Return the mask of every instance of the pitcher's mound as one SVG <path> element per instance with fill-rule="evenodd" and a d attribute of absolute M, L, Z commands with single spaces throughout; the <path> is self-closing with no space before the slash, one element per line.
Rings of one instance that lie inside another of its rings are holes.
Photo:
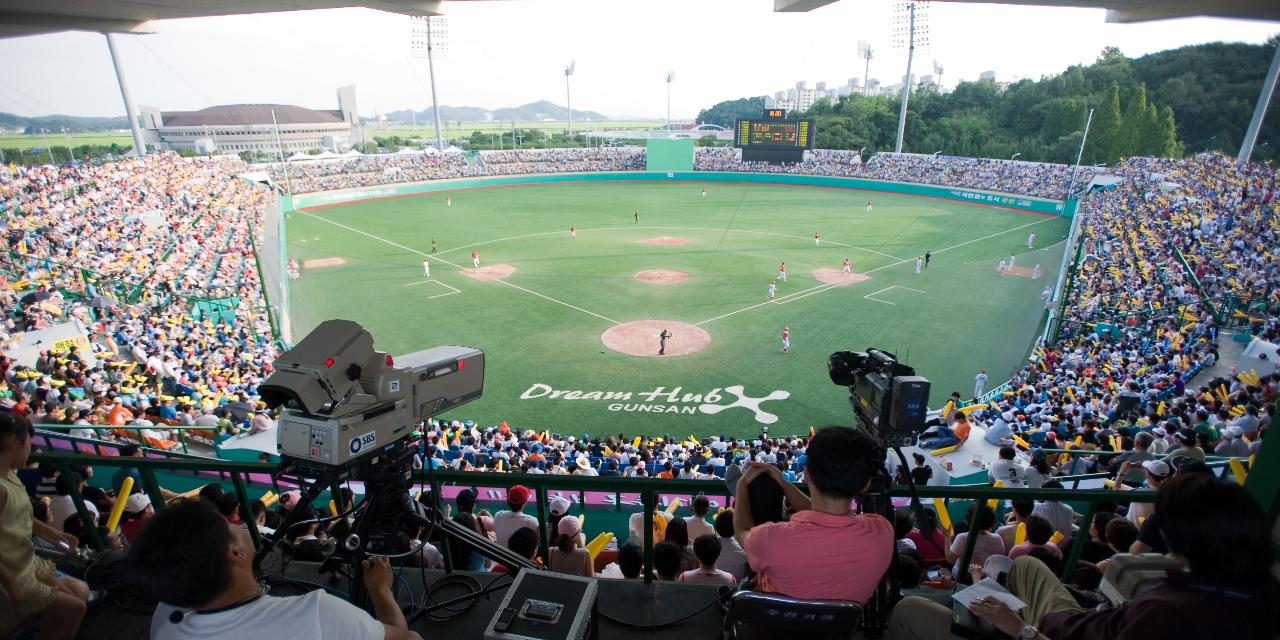
<path fill-rule="evenodd" d="M 669 236 L 657 236 L 636 241 L 641 244 L 660 245 L 682 245 L 692 243 L 692 241 L 687 239 Z"/>
<path fill-rule="evenodd" d="M 514 266 L 506 264 L 499 264 L 497 265 L 483 266 L 478 269 L 470 268 L 465 268 L 461 270 L 462 275 L 483 281 L 506 279 L 517 270 Z"/>
<path fill-rule="evenodd" d="M 689 276 L 685 273 L 677 270 L 663 269 L 651 269 L 638 272 L 633 275 L 634 279 L 643 282 L 655 284 L 668 285 L 673 284 L 687 280 Z"/>
<path fill-rule="evenodd" d="M 838 286 L 845 286 L 865 281 L 872 278 L 865 274 L 851 273 L 845 273 L 839 270 L 831 268 L 820 268 L 812 271 L 812 275 L 821 282 Z"/>
<path fill-rule="evenodd" d="M 330 258 L 314 259 L 303 261 L 303 267 L 309 269 L 314 268 L 331 267 L 340 266 L 346 264 L 346 260 L 344 258 L 336 257 Z"/>
<path fill-rule="evenodd" d="M 671 335 L 666 340 L 664 357 L 684 355 L 700 351 L 711 343 L 710 335 L 702 328 L 682 322 L 659 320 L 639 320 L 616 325 L 602 333 L 601 340 L 611 350 L 628 355 L 650 357 L 658 357 L 660 342 L 659 336 L 664 329 Z"/>

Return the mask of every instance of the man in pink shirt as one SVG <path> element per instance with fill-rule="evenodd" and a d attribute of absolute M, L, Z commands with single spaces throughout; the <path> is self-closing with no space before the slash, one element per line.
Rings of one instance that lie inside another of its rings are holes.
<path fill-rule="evenodd" d="M 893 527 L 884 516 L 870 514 L 852 515 L 849 502 L 868 488 L 871 476 L 880 466 L 874 442 L 865 434 L 845 427 L 827 427 L 817 432 L 809 442 L 804 478 L 812 495 L 807 496 L 786 480 L 776 466 L 753 462 L 737 484 L 734 514 L 735 536 L 745 551 L 749 566 L 757 573 L 755 589 L 803 599 L 831 599 L 867 603 L 889 566 L 895 549 Z M 748 485 L 760 475 L 768 475 L 778 483 L 788 502 L 797 511 L 788 521 L 756 525 L 752 515 Z"/>

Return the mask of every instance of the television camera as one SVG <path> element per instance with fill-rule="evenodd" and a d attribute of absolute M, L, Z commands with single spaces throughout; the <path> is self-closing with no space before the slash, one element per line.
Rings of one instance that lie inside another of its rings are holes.
<path fill-rule="evenodd" d="M 254 561 L 265 574 L 281 574 L 290 557 L 290 540 L 296 527 L 316 523 L 325 525 L 349 518 L 349 527 L 323 549 L 327 559 L 321 569 L 351 576 L 353 601 L 361 602 L 360 560 L 370 555 L 405 556 L 417 552 L 417 533 L 437 526 L 447 535 L 457 535 L 474 545 L 485 541 L 440 517 L 438 511 L 413 500 L 409 493 L 414 454 L 431 455 L 416 429 L 427 419 L 482 397 L 486 357 L 479 349 L 447 345 L 396 357 L 374 350 L 372 335 L 356 322 L 329 319 L 274 361 L 274 371 L 259 388 L 260 397 L 271 408 L 284 407 L 277 425 L 278 447 L 282 461 L 275 477 L 293 480 L 302 490 L 301 499 L 291 505 L 279 528 L 265 539 Z M 311 504 L 328 488 L 337 498 L 341 483 L 352 480 L 364 483 L 363 499 L 356 505 L 339 504 L 337 513 L 323 519 L 312 516 Z"/>
<path fill-rule="evenodd" d="M 894 522 L 895 509 L 888 497 L 887 491 L 891 482 L 886 463 L 889 447 L 894 450 L 901 465 L 908 465 L 900 447 L 914 445 L 924 428 L 930 384 L 927 379 L 916 375 L 912 367 L 900 363 L 893 353 L 874 348 L 863 351 L 843 351 L 833 353 L 828 360 L 828 373 L 833 383 L 850 389 L 849 401 L 859 427 L 877 442 L 879 449 L 875 457 L 881 461 L 879 473 L 872 477 L 868 490 L 858 498 L 859 510 L 864 513 L 879 513 Z M 897 553 L 867 607 L 862 630 L 865 638 L 878 638 L 883 636 L 891 606 L 901 597 L 896 575 Z M 911 507 L 928 536 L 932 534 L 913 483 L 910 487 Z"/>
<path fill-rule="evenodd" d="M 930 384 L 927 379 L 916 375 L 912 367 L 899 363 L 895 354 L 869 347 L 866 351 L 844 351 L 833 353 L 828 360 L 828 372 L 833 384 L 849 387 L 850 393 L 849 400 L 860 427 L 886 447 L 911 446 L 924 429 Z"/>

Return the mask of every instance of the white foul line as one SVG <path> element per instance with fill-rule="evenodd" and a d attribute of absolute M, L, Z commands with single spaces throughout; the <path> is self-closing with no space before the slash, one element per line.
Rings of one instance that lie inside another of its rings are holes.
<path fill-rule="evenodd" d="M 440 280 L 425 280 L 401 285 L 404 287 L 414 286 L 427 283 L 434 283 L 444 287 L 450 290 L 449 292 L 434 295 L 424 298 L 428 300 L 461 293 L 461 290 L 453 287 L 441 281 Z"/>
<path fill-rule="evenodd" d="M 337 222 L 303 211 L 297 212 L 328 223 L 407 251 L 437 260 L 460 270 L 466 270 L 461 266 L 439 257 L 439 253 L 434 256 L 421 251 Z M 622 324 L 617 321 L 536 292 L 499 279 L 495 281 L 505 285 L 587 314 L 615 324 Z"/>
<path fill-rule="evenodd" d="M 502 284 L 539 297 L 543 298 L 547 300 L 570 308 L 607 321 L 616 325 L 621 324 L 620 322 L 556 299 L 550 297 L 542 294 L 519 286 L 504 280 L 495 280 Z"/>
<path fill-rule="evenodd" d="M 819 287 L 815 287 L 814 289 L 800 295 L 783 300 L 775 301 L 778 304 L 786 304 L 803 298 L 821 293 L 831 288 L 838 286 L 833 284 L 828 284 Z"/>
<path fill-rule="evenodd" d="M 985 240 L 1041 223 L 1054 218 L 1044 218 L 1044 219 L 995 233 L 941 249 L 933 253 L 933 255 Z M 751 310 L 769 302 L 753 305 L 694 324 L 698 326 L 717 320 Z M 914 258 L 901 259 L 897 262 L 890 263 L 862 272 L 868 274 L 913 261 Z M 831 287 L 823 288 L 813 293 L 821 293 L 838 287 Z M 872 299 L 876 301 L 891 304 L 895 303 Z M 813 288 L 818 289 L 822 286 Z"/>

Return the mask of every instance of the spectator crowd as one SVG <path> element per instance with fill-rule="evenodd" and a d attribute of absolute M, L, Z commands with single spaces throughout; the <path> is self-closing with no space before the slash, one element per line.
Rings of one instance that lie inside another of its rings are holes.
<path fill-rule="evenodd" d="M 1010 487 L 1061 487 L 1059 476 L 1105 471 L 1118 498 L 1086 523 L 1064 503 L 1013 500 L 1005 519 L 978 501 L 967 524 L 946 528 L 927 510 L 923 522 L 852 514 L 849 505 L 877 472 L 872 445 L 848 429 L 826 428 L 802 437 L 569 436 L 501 423 L 491 427 L 460 420 L 425 423 L 416 466 L 514 473 L 504 509 L 490 515 L 467 490 L 456 499 L 453 520 L 558 572 L 596 575 L 581 523 L 565 501 L 549 505 L 547 522 L 525 513 L 531 494 L 517 474 L 562 474 L 669 479 L 725 478 L 736 497 L 735 510 L 712 515 L 704 496 L 684 518 L 658 512 L 654 568 L 660 579 L 731 584 L 749 578 L 757 588 L 800 597 L 866 601 L 889 562 L 891 538 L 902 583 L 1000 580 L 1029 604 L 1020 613 L 984 599 L 970 610 L 1008 634 L 1024 637 L 1138 637 L 1154 628 L 1174 637 L 1213 631 L 1268 638 L 1277 631 L 1268 529 L 1259 506 L 1236 484 L 1209 478 L 1206 456 L 1256 454 L 1280 401 L 1280 374 L 1192 380 L 1216 361 L 1218 332 L 1229 322 L 1263 339 L 1280 340 L 1275 172 L 1215 154 L 1179 160 L 1128 159 L 1112 170 L 1121 183 L 1087 197 L 1081 212 L 1084 256 L 1066 294 L 1067 310 L 1054 345 L 1040 345 L 1007 384 L 976 403 L 955 393 L 938 414 L 929 440 L 962 446 L 970 436 L 1001 446 L 988 478 Z M 51 613 L 49 637 L 70 637 L 90 595 L 83 583 L 59 578 L 22 543 L 34 534 L 75 547 L 86 530 L 69 498 L 73 488 L 85 495 L 100 519 L 123 499 L 123 525 L 101 533 L 113 547 L 128 543 L 141 572 L 164 563 L 173 606 L 221 609 L 252 595 L 252 570 L 244 556 L 246 515 L 270 531 L 280 518 L 262 503 L 247 513 L 215 483 L 198 494 L 209 505 L 156 512 L 143 492 L 122 490 L 127 467 L 113 478 L 114 493 L 90 486 L 91 467 L 66 474 L 28 464 L 32 423 L 134 427 L 149 447 L 172 447 L 171 426 L 204 427 L 212 439 L 274 426 L 256 393 L 275 355 L 250 242 L 272 193 L 235 176 L 245 168 L 234 160 L 197 160 L 157 154 L 101 166 L 23 168 L 0 176 L 0 206 L 6 217 L 7 278 L 0 290 L 6 343 L 67 316 L 80 319 L 92 335 L 88 346 L 45 350 L 31 366 L 0 357 L 0 515 L 0 590 L 19 607 L 1 608 L 0 631 L 29 614 Z M 1060 187 L 1061 169 L 965 159 L 890 156 L 859 169 L 897 178 L 1048 192 Z M 1170 577 L 1163 591 L 1102 612 L 1089 611 L 1106 561 L 1118 552 L 1175 553 L 1188 571 Z M 465 167 L 491 175 L 545 171 L 628 170 L 644 160 L 633 150 L 501 151 Z M 341 537 L 354 495 L 344 494 L 335 514 L 306 504 L 318 516 L 285 533 L 297 557 L 322 556 L 326 537 Z M 919 600 L 906 600 L 890 625 L 891 637 L 947 637 L 950 613 Z M 602 576 L 637 577 L 644 518 L 633 517 L 628 538 Z M 198 548 L 237 562 L 222 582 L 203 589 L 199 567 L 180 560 Z M 1086 568 L 1065 585 L 1057 579 L 1067 544 L 1085 537 Z M 845 151 L 813 154 L 809 170 L 834 175 L 858 164 Z M 466 544 L 450 545 L 453 565 L 504 572 Z M 411 638 L 403 619 L 385 611 L 365 631 Z M 390 568 L 369 565 L 366 574 L 376 598 L 389 589 Z M 441 547 L 424 538 L 413 562 L 439 567 Z M 733 153 L 698 153 L 704 170 L 734 166 Z M 1156 502 L 1124 505 L 1124 490 L 1154 489 Z M 224 521 L 229 529 L 213 537 L 190 533 Z M 971 566 L 959 565 L 970 537 L 976 538 Z M 544 527 L 552 544 L 540 550 L 538 529 Z M 897 475 L 926 480 L 929 474 L 909 469 Z M 1233 616 L 1203 616 L 1218 606 Z"/>

